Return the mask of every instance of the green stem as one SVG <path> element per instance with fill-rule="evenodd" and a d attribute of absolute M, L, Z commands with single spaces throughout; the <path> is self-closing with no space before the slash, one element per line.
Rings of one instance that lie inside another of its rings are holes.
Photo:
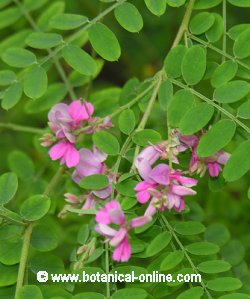
<path fill-rule="evenodd" d="M 15 295 L 15 299 L 19 298 L 18 297 L 18 293 L 21 288 L 23 284 L 25 271 L 27 259 L 28 257 L 29 248 L 31 235 L 34 223 L 30 223 L 26 228 L 24 233 L 22 250 L 21 253 L 20 263 L 19 265 L 17 281 Z"/>
<path fill-rule="evenodd" d="M 179 28 L 178 32 L 171 48 L 173 48 L 177 46 L 180 42 L 182 38 L 184 33 L 188 31 L 188 26 L 189 22 L 192 12 L 195 1 L 196 0 L 190 0 L 189 2 L 185 13 L 180 27 Z"/>
<path fill-rule="evenodd" d="M 223 22 L 223 43 L 222 50 L 225 54 L 226 53 L 227 45 L 227 22 L 226 7 L 227 9 L 226 4 L 226 0 L 223 0 L 222 8 Z M 222 62 L 226 61 L 225 60 L 225 56 L 223 54 L 222 58 Z"/>
<path fill-rule="evenodd" d="M 66 86 L 71 99 L 76 99 L 77 97 L 75 93 L 73 88 L 68 80 L 68 79 L 59 61 L 59 60 L 56 56 L 56 55 L 52 57 L 52 59 L 58 72 Z M 37 25 L 32 17 L 22 4 L 21 4 L 19 0 L 12 0 L 19 8 L 22 13 L 35 31 L 39 32 L 41 31 L 39 27 Z M 53 53 L 51 49 L 46 49 L 47 53 L 50 55 Z"/>
<path fill-rule="evenodd" d="M 200 274 L 199 273 L 198 269 L 197 269 L 188 253 L 180 240 L 176 234 L 174 230 L 166 218 L 162 213 L 161 216 L 168 230 L 171 234 L 180 248 L 183 252 L 186 258 L 193 270 L 196 274 Z M 212 299 L 212 297 L 202 279 L 201 281 L 201 285 L 206 293 L 208 298 L 211 299 Z"/>
<path fill-rule="evenodd" d="M 152 90 L 156 83 L 154 81 L 150 86 L 138 95 L 132 100 L 128 103 L 122 106 L 117 109 L 112 113 L 108 116 L 112 119 L 113 118 L 122 112 L 123 110 L 128 109 L 134 105 L 144 96 L 151 90 Z M 75 131 L 75 134 L 78 135 L 79 133 L 83 133 L 86 131 L 87 131 L 92 128 L 92 126 L 88 126 L 86 127 L 85 127 Z M 96 124 L 102 123 L 103 121 L 106 117 L 105 117 L 103 118 L 102 118 L 95 123 Z"/>
<path fill-rule="evenodd" d="M 214 46 L 207 42 L 206 42 L 199 38 L 191 34 L 188 34 L 191 39 L 196 41 L 205 46 L 216 52 L 229 59 L 236 62 L 241 66 L 247 69 L 248 70 L 250 70 L 250 66 L 242 62 L 236 58 L 220 49 Z"/>
<path fill-rule="evenodd" d="M 241 127 L 249 134 L 250 134 L 250 128 L 248 127 L 233 115 L 225 109 L 218 104 L 214 102 L 214 101 L 210 99 L 198 92 L 186 85 L 182 83 L 177 80 L 169 78 L 169 79 L 173 84 L 182 88 L 190 91 L 190 92 L 206 102 L 214 107 L 220 111 L 229 118 L 231 119 L 237 124 Z"/>
<path fill-rule="evenodd" d="M 18 293 L 22 286 L 23 286 L 25 270 L 26 269 L 26 265 L 29 252 L 30 240 L 32 232 L 33 227 L 35 224 L 34 222 L 28 224 L 25 230 L 23 240 L 23 244 L 21 254 L 20 262 L 18 271 L 17 282 L 16 286 L 15 299 L 19 298 L 18 297 Z M 51 180 L 47 187 L 46 188 L 43 194 L 47 196 L 49 195 L 49 194 L 55 187 L 59 181 L 64 170 L 61 166 Z"/>
<path fill-rule="evenodd" d="M 109 274 L 109 247 L 108 243 L 105 243 L 105 268 L 106 274 Z M 107 279 L 106 286 L 106 299 L 110 299 L 111 298 L 110 287 L 109 281 Z"/>
<path fill-rule="evenodd" d="M 36 128 L 27 126 L 24 126 L 12 123 L 0 123 L 0 128 L 10 129 L 11 130 L 25 132 L 30 133 L 41 134 L 45 133 L 45 129 Z"/>

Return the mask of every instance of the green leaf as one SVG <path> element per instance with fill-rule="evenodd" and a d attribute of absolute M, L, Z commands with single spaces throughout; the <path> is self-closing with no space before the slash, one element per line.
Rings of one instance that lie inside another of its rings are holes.
<path fill-rule="evenodd" d="M 200 299 L 202 296 L 204 292 L 203 288 L 201 287 L 194 287 L 190 288 L 191 289 L 185 291 L 179 295 L 178 295 L 177 299 L 191 299 L 189 298 L 196 299 Z"/>
<path fill-rule="evenodd" d="M 115 35 L 108 27 L 101 23 L 96 23 L 90 28 L 88 32 L 89 34 L 89 39 L 92 46 L 97 53 L 103 58 L 108 61 L 117 61 L 121 54 L 121 51 L 119 43 Z"/>
<path fill-rule="evenodd" d="M 167 0 L 156 0 L 158 1 L 152 0 L 144 0 L 145 3 L 150 12 L 155 15 L 160 16 L 164 14 L 166 10 Z"/>
<path fill-rule="evenodd" d="M 218 278 L 208 281 L 207 284 L 207 288 L 214 291 L 220 292 L 229 291 L 233 291 L 238 289 L 242 287 L 242 284 L 240 280 L 236 278 L 226 277 L 220 277 L 222 278 Z"/>
<path fill-rule="evenodd" d="M 250 299 L 250 296 L 246 294 L 241 293 L 237 293 L 233 292 L 235 293 L 224 295 L 219 297 L 218 299 Z"/>
<path fill-rule="evenodd" d="M 105 299 L 106 297 L 102 294 L 94 292 L 85 292 L 83 293 L 79 293 L 76 295 L 71 298 L 73 299 Z"/>
<path fill-rule="evenodd" d="M 163 232 L 158 235 L 151 241 L 147 247 L 146 252 L 146 254 L 148 257 L 153 256 L 157 254 L 162 250 L 170 243 L 172 236 L 169 232 L 165 231 L 166 232 Z"/>
<path fill-rule="evenodd" d="M 29 298 L 36 299 L 43 299 L 43 296 L 41 291 L 38 286 L 34 285 L 24 285 L 26 286 L 22 286 L 22 287 L 19 291 L 16 299 L 25 299 Z"/>
<path fill-rule="evenodd" d="M 57 256 L 51 254 L 45 253 L 36 253 L 36 254 L 32 256 L 29 263 L 30 265 L 31 271 L 36 274 L 37 273 L 40 271 L 47 271 L 49 274 L 54 273 L 52 274 L 59 273 L 64 273 L 65 270 L 64 267 L 63 261 Z"/>
<path fill-rule="evenodd" d="M 214 15 L 208 12 L 201 12 L 194 16 L 191 20 L 189 26 L 191 33 L 198 35 L 203 33 L 207 31 L 211 28 L 214 23 L 215 19 Z"/>
<path fill-rule="evenodd" d="M 20 208 L 20 213 L 22 217 L 26 220 L 30 221 L 34 221 L 38 220 L 44 216 L 49 210 L 51 203 L 50 199 L 47 196 L 43 195 L 34 195 L 29 198 L 23 202 Z"/>
<path fill-rule="evenodd" d="M 239 80 L 235 80 L 222 85 L 215 90 L 214 94 L 214 98 L 217 102 L 222 103 L 232 103 L 240 100 L 246 96 L 250 91 L 250 85 L 248 82 Z"/>
<path fill-rule="evenodd" d="M 119 105 L 122 106 L 126 104 L 132 100 L 136 95 L 136 90 L 140 82 L 139 81 L 137 78 L 132 78 L 128 80 L 123 87 L 119 97 Z"/>
<path fill-rule="evenodd" d="M 237 116 L 244 119 L 250 119 L 250 100 L 247 101 L 241 105 L 239 107 L 237 111 Z"/>
<path fill-rule="evenodd" d="M 122 210 L 126 211 L 130 209 L 136 205 L 138 203 L 136 199 L 132 197 L 124 197 L 121 203 Z"/>
<path fill-rule="evenodd" d="M 97 248 L 93 251 L 89 257 L 85 262 L 85 264 L 87 264 L 91 263 L 95 261 L 103 255 L 104 251 L 103 246 L 98 248 Z"/>
<path fill-rule="evenodd" d="M 182 45 L 179 45 L 169 51 L 164 61 L 164 67 L 166 72 L 169 77 L 175 78 L 180 77 L 182 73 L 181 70 L 182 61 L 187 49 L 186 47 Z"/>
<path fill-rule="evenodd" d="M 228 0 L 229 3 L 236 6 L 241 7 L 250 7 L 250 0 Z"/>
<path fill-rule="evenodd" d="M 187 221 L 185 222 L 174 222 L 173 227 L 176 232 L 181 235 L 185 235 L 189 236 L 190 235 L 194 235 L 199 234 L 205 231 L 205 228 L 203 224 L 199 222 L 193 221 Z"/>
<path fill-rule="evenodd" d="M 137 8 L 132 4 L 130 3 L 123 3 L 123 4 L 115 8 L 115 17 L 119 24 L 125 29 L 130 32 L 138 32 L 142 29 L 143 25 L 143 20 L 141 15 Z"/>
<path fill-rule="evenodd" d="M 174 127 L 178 127 L 182 118 L 193 105 L 194 105 L 195 99 L 193 95 L 190 91 L 186 90 L 183 89 L 176 92 L 172 100 L 169 104 L 168 111 L 167 110 L 168 116 L 168 120 L 171 126 Z"/>
<path fill-rule="evenodd" d="M 58 246 L 58 239 L 57 232 L 51 228 L 44 225 L 36 225 L 33 229 L 31 237 L 31 245 L 36 249 L 43 252 L 50 251 L 54 249 Z"/>
<path fill-rule="evenodd" d="M 198 270 L 204 273 L 211 274 L 219 273 L 228 271 L 231 267 L 231 266 L 228 262 L 221 260 L 212 260 L 210 261 L 206 261 L 201 263 L 197 265 Z"/>
<path fill-rule="evenodd" d="M 39 98 L 44 95 L 47 89 L 48 80 L 47 75 L 45 69 L 39 66 L 34 66 L 27 71 L 24 78 L 23 85 L 24 93 L 29 97 L 33 99 L 35 99 Z"/>
<path fill-rule="evenodd" d="M 118 119 L 119 127 L 119 128 L 123 133 L 128 135 L 134 130 L 136 122 L 134 113 L 132 110 L 128 109 L 125 109 L 119 116 L 119 121 Z"/>
<path fill-rule="evenodd" d="M 97 69 L 97 66 L 95 60 L 87 53 L 79 47 L 73 45 L 69 45 L 64 48 L 62 53 L 64 58 L 69 65 L 74 69 L 80 73 L 84 75 L 90 75 L 88 76 L 94 75 Z"/>
<path fill-rule="evenodd" d="M 143 289 L 139 288 L 125 288 L 117 291 L 112 295 L 112 299 L 126 299 L 130 298 L 137 299 L 146 299 L 148 297 L 148 293 Z"/>
<path fill-rule="evenodd" d="M 80 228 L 77 235 L 77 242 L 81 244 L 87 243 L 86 242 L 89 236 L 90 231 L 89 226 L 88 224 L 83 224 Z"/>
<path fill-rule="evenodd" d="M 182 75 L 187 84 L 192 85 L 194 85 L 198 83 L 203 77 L 205 73 L 206 69 L 206 53 L 204 49 L 200 46 L 199 45 L 195 45 L 188 49 L 183 57 L 181 69 L 182 71 Z"/>
<path fill-rule="evenodd" d="M 104 131 L 99 131 L 101 132 L 96 132 L 93 136 L 93 141 L 96 146 L 101 150 L 107 154 L 110 155 L 116 155 L 118 154 L 120 150 L 120 146 L 118 140 L 113 135 L 109 133 Z"/>
<path fill-rule="evenodd" d="M 219 41 L 223 34 L 223 21 L 222 17 L 218 14 L 216 13 L 211 14 L 214 16 L 214 24 L 212 26 L 205 34 L 209 42 L 214 43 L 218 41 Z"/>
<path fill-rule="evenodd" d="M 232 40 L 236 40 L 239 35 L 244 31 L 248 29 L 250 29 L 250 24 L 240 24 L 236 25 L 232 27 L 228 30 L 228 35 Z"/>
<path fill-rule="evenodd" d="M 46 49 L 54 47 L 62 43 L 63 39 L 61 35 L 54 33 L 49 33 L 37 32 L 33 32 L 35 33 L 31 33 L 26 39 L 26 44 L 31 47 L 37 49 Z"/>
<path fill-rule="evenodd" d="M 221 0 L 208 0 L 210 1 L 204 0 L 196 0 L 194 5 L 194 9 L 208 9 L 214 7 L 218 5 L 223 1 Z"/>
<path fill-rule="evenodd" d="M 0 4 L 0 8 L 2 8 L 8 5 L 11 1 L 12 0 L 1 0 Z"/>
<path fill-rule="evenodd" d="M 86 16 L 74 14 L 65 13 L 61 13 L 56 15 L 51 18 L 49 24 L 51 28 L 62 30 L 71 30 L 79 27 L 86 23 L 88 20 L 88 18 Z"/>
<path fill-rule="evenodd" d="M 159 103 L 162 109 L 165 111 L 167 110 L 168 106 L 171 101 L 173 97 L 173 84 L 168 80 L 164 80 L 161 84 L 158 93 L 158 97 Z"/>
<path fill-rule="evenodd" d="M 29 101 L 25 106 L 25 111 L 30 114 L 35 113 L 39 113 L 43 111 L 49 110 L 52 106 L 59 102 L 63 100 L 67 93 L 67 89 L 64 83 L 55 83 L 50 85 L 43 96 L 38 99 L 34 101 Z"/>
<path fill-rule="evenodd" d="M 25 0 L 23 1 L 24 9 L 30 11 L 36 10 L 43 6 L 48 0 L 35 0 L 37 1 L 29 0 Z"/>
<path fill-rule="evenodd" d="M 222 120 L 221 120 L 214 125 L 212 127 L 205 135 L 203 135 L 199 143 L 197 150 L 199 156 L 202 157 L 207 157 L 215 153 L 227 145 L 232 139 L 235 133 L 236 128 L 236 124 L 233 121 L 226 119 Z"/>
<path fill-rule="evenodd" d="M 117 184 L 116 185 L 116 189 L 118 192 L 119 193 L 125 196 L 127 196 L 131 197 L 135 196 L 135 192 L 136 193 L 134 189 L 138 182 L 132 179 L 128 179 L 126 180 L 121 182 Z"/>
<path fill-rule="evenodd" d="M 209 226 L 208 226 L 206 231 L 205 234 L 205 239 L 210 242 L 212 242 L 220 246 L 224 246 L 230 239 L 230 234 L 227 228 L 223 224 L 219 223 L 214 223 Z"/>
<path fill-rule="evenodd" d="M 223 170 L 223 175 L 226 180 L 227 181 L 231 182 L 232 181 L 238 180 L 240 178 L 249 171 L 250 167 L 250 154 L 249 156 L 250 148 L 250 140 L 249 140 L 242 142 L 238 147 L 233 153 L 229 159 Z"/>
<path fill-rule="evenodd" d="M 14 23 L 20 18 L 22 14 L 21 10 L 17 7 L 10 7 L 12 8 L 8 8 L 0 12 L 0 29 L 6 28 Z"/>
<path fill-rule="evenodd" d="M 23 180 L 26 180 L 32 178 L 34 174 L 35 170 L 33 162 L 28 155 L 23 152 L 17 150 L 13 150 L 8 156 L 8 163 L 11 170 L 11 171 L 15 172 L 18 177 Z"/>
<path fill-rule="evenodd" d="M 6 90 L 3 96 L 3 99 L 1 103 L 2 108 L 6 110 L 10 109 L 16 105 L 19 101 L 21 99 L 23 90 L 22 88 L 22 84 L 19 82 L 15 82 Z"/>
<path fill-rule="evenodd" d="M 172 7 L 179 7 L 185 4 L 186 0 L 167 0 L 167 5 L 171 6 Z"/>
<path fill-rule="evenodd" d="M 173 252 L 172 252 L 168 254 L 166 258 L 164 258 L 160 266 L 160 270 L 163 271 L 167 271 L 174 268 L 181 263 L 184 257 L 184 255 L 183 251 L 178 250 Z"/>
<path fill-rule="evenodd" d="M 218 173 L 220 174 L 216 177 L 209 177 L 208 185 L 209 189 L 213 192 L 218 192 L 222 190 L 225 186 L 225 181 L 221 173 Z"/>
<path fill-rule="evenodd" d="M 21 255 L 22 245 L 22 240 L 20 239 L 8 239 L 10 240 L 5 240 L 0 242 L 0 262 L 6 265 L 13 265 L 19 263 Z"/>
<path fill-rule="evenodd" d="M 244 31 L 236 38 L 234 45 L 233 50 L 235 56 L 242 59 L 248 57 L 250 54 L 250 47 L 249 43 L 250 35 L 250 29 L 248 29 Z"/>
<path fill-rule="evenodd" d="M 223 259 L 230 263 L 232 266 L 236 266 L 240 264 L 243 260 L 245 255 L 245 249 L 243 245 L 240 241 L 236 240 L 232 240 L 224 246 L 222 247 L 221 252 Z"/>
<path fill-rule="evenodd" d="M 10 173 L 6 173 L 0 176 L 0 205 L 3 205 L 7 203 L 15 196 L 18 186 L 18 182 L 16 174 L 14 173 L 8 172 Z"/>
<path fill-rule="evenodd" d="M 183 117 L 180 122 L 180 123 L 179 127 L 182 134 L 186 135 L 190 135 L 195 133 L 205 127 L 212 117 L 214 112 L 214 107 L 206 103 L 201 103 L 196 106 L 190 109 Z"/>
<path fill-rule="evenodd" d="M 57 1 L 55 2 L 53 1 L 49 7 L 48 5 L 48 8 L 42 11 L 42 12 L 38 18 L 37 24 L 39 28 L 43 31 L 47 31 L 51 28 L 50 26 L 50 22 L 47 21 L 50 20 L 50 19 L 58 14 L 64 13 L 63 12 L 65 8 L 65 3 L 61 1 Z"/>
<path fill-rule="evenodd" d="M 11 84 L 16 78 L 16 76 L 14 72 L 9 70 L 3 70 L 1 71 L 0 72 L 0 86 L 3 86 Z"/>
<path fill-rule="evenodd" d="M 205 241 L 203 242 L 199 242 L 190 244 L 186 246 L 186 250 L 190 253 L 196 255 L 212 255 L 218 253 L 220 249 L 216 244 L 212 243 L 210 243 Z"/>
<path fill-rule="evenodd" d="M 9 286 L 15 284 L 17 280 L 18 266 L 19 265 L 7 266 L 0 264 L 0 287 Z"/>
<path fill-rule="evenodd" d="M 108 186 L 109 185 L 109 181 L 106 175 L 99 174 L 95 174 L 93 175 L 87 176 L 80 181 L 79 185 L 83 188 L 89 190 L 100 190 Z"/>
<path fill-rule="evenodd" d="M 1 57 L 4 62 L 13 67 L 22 68 L 28 67 L 36 62 L 36 56 L 31 52 L 25 49 L 14 47 L 7 49 L 2 55 Z"/>
<path fill-rule="evenodd" d="M 151 129 L 143 129 L 145 130 L 141 130 L 135 133 L 132 139 L 134 143 L 141 146 L 145 146 L 149 144 L 149 143 L 156 144 L 161 141 L 161 137 L 160 133 L 157 132 Z"/>
<path fill-rule="evenodd" d="M 223 63 L 216 68 L 211 78 L 211 82 L 212 86 L 216 88 L 219 87 L 234 78 L 237 72 L 238 68 L 238 64 L 236 62 L 229 60 Z"/>

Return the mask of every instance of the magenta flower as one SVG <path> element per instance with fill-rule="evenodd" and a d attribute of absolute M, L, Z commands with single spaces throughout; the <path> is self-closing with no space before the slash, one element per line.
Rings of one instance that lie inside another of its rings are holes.
<path fill-rule="evenodd" d="M 60 163 L 61 165 L 66 164 L 68 168 L 75 166 L 79 163 L 80 159 L 80 156 L 78 151 L 77 151 L 72 143 L 68 141 L 61 141 L 52 146 L 51 149 L 49 151 L 49 155 L 52 160 L 56 160 L 61 159 Z"/>
<path fill-rule="evenodd" d="M 180 136 L 180 140 L 187 146 L 191 149 L 192 153 L 189 168 L 191 172 L 195 172 L 201 175 L 202 177 L 205 173 L 207 169 L 208 171 L 210 176 L 213 177 L 217 177 L 222 169 L 221 166 L 226 164 L 230 156 L 230 154 L 222 150 L 221 150 L 217 152 L 213 155 L 203 158 L 199 157 L 197 153 L 197 149 L 199 142 L 199 141 L 198 137 L 194 135 L 189 135 L 191 136 Z"/>
<path fill-rule="evenodd" d="M 48 117 L 49 121 L 49 125 L 51 129 L 56 135 L 58 139 L 65 138 L 69 140 L 69 141 L 73 143 L 76 141 L 76 136 L 72 133 L 76 130 L 82 126 L 84 121 L 89 120 L 94 111 L 94 108 L 92 104 L 87 102 L 82 104 L 80 100 L 77 100 L 72 102 L 72 103 L 68 105 L 63 103 L 56 104 L 49 112 Z"/>
<path fill-rule="evenodd" d="M 112 256 L 113 260 L 118 261 L 128 261 L 131 255 L 131 246 L 129 242 L 129 229 L 141 226 L 151 221 L 152 218 L 149 216 L 136 217 L 129 222 L 126 221 L 126 217 L 121 208 L 120 203 L 116 201 L 112 201 L 107 203 L 103 209 L 99 210 L 96 214 L 96 220 L 98 223 L 95 228 L 98 233 L 106 237 L 110 245 L 115 248 Z M 113 224 L 114 228 L 110 226 Z"/>
<path fill-rule="evenodd" d="M 144 203 L 148 202 L 151 197 L 152 199 L 145 213 L 146 216 L 151 216 L 156 213 L 157 209 L 162 211 L 168 208 L 169 210 L 173 208 L 177 211 L 183 210 L 185 206 L 184 203 L 184 196 L 190 195 L 194 195 L 197 193 L 189 187 L 197 185 L 197 180 L 183 176 L 181 171 L 177 170 L 170 170 L 169 166 L 165 164 L 159 164 L 150 171 L 147 175 L 143 177 L 144 181 L 141 182 L 136 185 L 135 189 L 137 192 L 136 198 L 140 203 Z"/>
<path fill-rule="evenodd" d="M 92 190 L 93 194 L 100 198 L 104 199 L 110 196 L 110 195 L 112 191 L 112 187 L 113 175 L 108 173 L 108 170 L 104 162 L 106 160 L 107 156 L 107 155 L 94 146 L 92 152 L 88 149 L 84 148 L 79 151 L 80 156 L 80 160 L 75 169 L 75 170 L 72 175 L 72 179 L 77 183 L 79 183 L 81 179 L 87 176 L 93 175 L 96 174 L 108 174 L 108 179 L 109 177 L 110 184 L 106 187 L 100 190 Z"/>

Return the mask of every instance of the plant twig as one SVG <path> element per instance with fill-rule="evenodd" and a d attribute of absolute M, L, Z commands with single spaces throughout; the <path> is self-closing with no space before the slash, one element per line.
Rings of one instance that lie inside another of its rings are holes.
<path fill-rule="evenodd" d="M 24 126 L 12 123 L 0 123 L 0 128 L 10 129 L 11 130 L 23 132 L 38 134 L 42 134 L 45 133 L 46 130 L 44 129 L 36 128 L 34 127 Z"/>

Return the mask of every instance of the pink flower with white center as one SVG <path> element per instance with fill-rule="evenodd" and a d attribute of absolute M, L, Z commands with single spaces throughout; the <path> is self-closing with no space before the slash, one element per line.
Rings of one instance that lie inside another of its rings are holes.
<path fill-rule="evenodd" d="M 97 147 L 93 146 L 93 152 L 88 149 L 84 148 L 79 151 L 80 157 L 79 163 L 77 165 L 72 175 L 72 179 L 77 183 L 79 183 L 81 179 L 87 176 L 93 175 L 96 174 L 107 174 L 110 182 L 110 184 L 106 187 L 100 190 L 93 190 L 92 193 L 98 197 L 104 199 L 110 196 L 110 195 L 112 191 L 112 187 L 113 175 L 108 173 L 108 170 L 104 162 L 106 160 L 107 156 L 104 152 L 100 151 Z"/>
<path fill-rule="evenodd" d="M 94 111 L 94 108 L 92 104 L 88 102 L 82 104 L 80 100 L 76 100 L 68 105 L 63 103 L 55 104 L 49 112 L 48 117 L 49 121 L 49 125 L 51 129 L 59 139 L 64 138 L 68 139 L 68 140 L 73 143 L 76 141 L 76 137 L 73 132 L 82 126 L 84 121 L 89 120 Z"/>
<path fill-rule="evenodd" d="M 177 211 L 180 211 L 184 209 L 184 196 L 189 195 L 194 195 L 197 193 L 189 187 L 197 185 L 197 180 L 183 176 L 180 170 L 170 170 L 169 166 L 165 164 L 159 164 L 151 170 L 144 180 L 136 185 L 135 189 L 137 192 L 137 200 L 141 203 L 147 203 L 152 196 L 152 199 L 145 213 L 146 216 L 151 216 L 156 213 L 157 209 L 162 211 L 168 208 L 169 210 L 173 208 Z"/>
<path fill-rule="evenodd" d="M 145 216 L 133 218 L 130 222 L 126 221 L 126 217 L 121 208 L 120 203 L 116 201 L 112 201 L 107 203 L 103 209 L 99 210 L 96 214 L 96 222 L 98 222 L 95 229 L 100 234 L 106 237 L 110 245 L 115 248 L 112 256 L 113 260 L 118 261 L 128 261 L 131 255 L 131 246 L 129 242 L 129 230 L 136 227 L 142 226 L 151 221 L 153 219 L 149 216 Z M 113 227 L 110 226 L 113 225 Z"/>
<path fill-rule="evenodd" d="M 49 155 L 52 160 L 56 160 L 61 159 L 60 163 L 61 165 L 66 164 L 66 166 L 70 168 L 71 167 L 75 166 L 79 163 L 80 159 L 80 155 L 78 151 L 77 151 L 72 143 L 68 141 L 61 141 L 52 146 L 51 149 L 49 151 Z"/>

